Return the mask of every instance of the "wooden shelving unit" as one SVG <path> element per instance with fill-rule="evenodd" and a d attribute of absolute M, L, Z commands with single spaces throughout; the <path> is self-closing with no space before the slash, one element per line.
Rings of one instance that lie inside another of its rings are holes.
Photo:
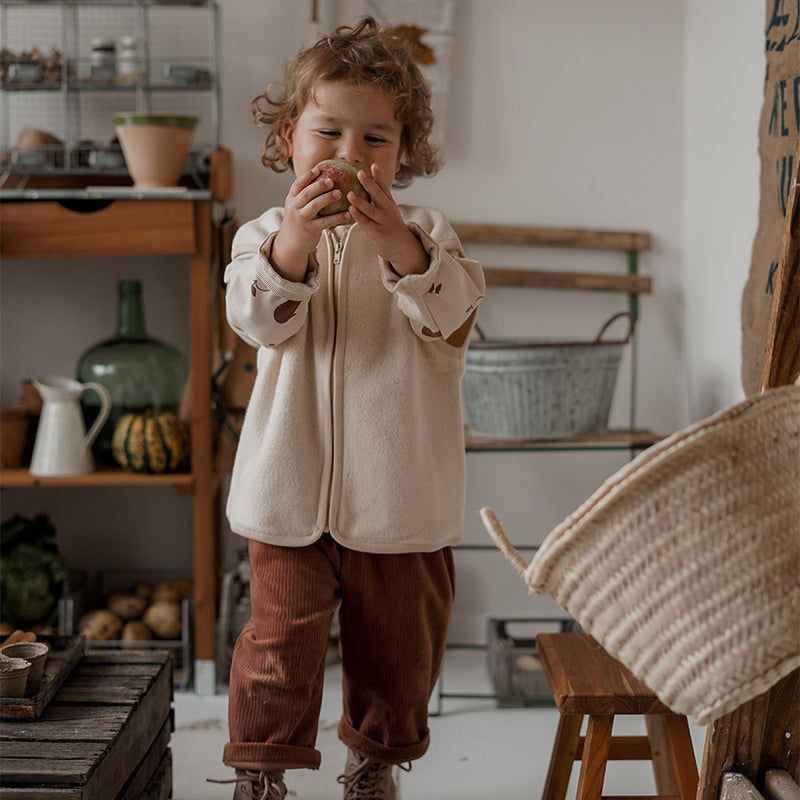
<path fill-rule="evenodd" d="M 651 248 L 651 238 L 648 232 L 465 223 L 455 223 L 453 227 L 463 243 L 471 242 L 483 245 L 513 245 L 612 251 L 624 254 L 627 270 L 611 272 L 585 272 L 559 269 L 525 269 L 484 266 L 487 287 L 518 287 L 522 289 L 546 289 L 621 293 L 627 296 L 628 309 L 637 321 L 639 316 L 639 295 L 651 293 L 652 285 L 651 277 L 639 275 L 638 254 Z M 502 451 L 552 451 L 575 450 L 641 449 L 654 443 L 658 437 L 651 431 L 636 429 L 632 423 L 629 429 L 605 431 L 569 439 L 551 440 L 524 440 L 494 439 L 466 434 L 466 449 L 473 452 Z M 636 401 L 636 342 L 635 334 L 631 344 L 634 355 L 631 380 L 631 420 L 633 424 Z"/>
<path fill-rule="evenodd" d="M 95 196 L 84 198 L 81 192 L 66 190 L 62 201 L 53 198 L 58 192 L 47 193 L 48 199 L 1 199 L 3 224 L 0 228 L 0 256 L 9 270 L 8 259 L 46 258 L 50 259 L 161 255 L 188 256 L 190 261 L 191 367 L 189 380 L 191 401 L 191 467 L 186 474 L 147 476 L 107 468 L 87 475 L 56 478 L 37 478 L 24 469 L 0 470 L 0 488 L 69 486 L 73 488 L 123 486 L 132 488 L 168 486 L 191 497 L 193 526 L 195 689 L 203 693 L 215 692 L 215 626 L 217 606 L 217 548 L 216 501 L 219 483 L 213 467 L 213 434 L 211 404 L 212 340 L 212 310 L 211 306 L 212 244 L 211 195 L 210 191 L 184 192 L 148 197 L 97 200 Z"/>
<path fill-rule="evenodd" d="M 638 321 L 640 295 L 650 293 L 652 289 L 651 278 L 639 274 L 638 253 L 651 249 L 651 238 L 647 232 L 457 223 L 453 227 L 467 249 L 469 243 L 484 245 L 509 245 L 583 249 L 619 252 L 625 258 L 625 270 L 612 272 L 586 272 L 557 269 L 525 269 L 484 266 L 487 287 L 518 287 L 522 289 L 551 289 L 571 291 L 614 292 L 626 296 L 628 309 Z M 613 429 L 557 440 L 536 440 L 478 437 L 465 430 L 465 449 L 469 453 L 628 451 L 631 456 L 655 443 L 659 438 L 653 431 L 639 429 L 634 426 L 636 399 L 636 339 L 634 335 L 631 345 L 633 355 L 631 373 L 630 404 L 630 427 L 626 429 Z M 438 692 L 437 713 L 443 713 L 444 698 L 515 700 L 491 694 L 457 693 L 445 691 L 444 671 L 442 671 Z M 497 551 L 492 544 L 463 545 L 456 549 L 468 551 Z M 450 644 L 457 649 L 488 649 L 486 644 Z M 519 550 L 536 551 L 537 545 L 514 545 Z"/>

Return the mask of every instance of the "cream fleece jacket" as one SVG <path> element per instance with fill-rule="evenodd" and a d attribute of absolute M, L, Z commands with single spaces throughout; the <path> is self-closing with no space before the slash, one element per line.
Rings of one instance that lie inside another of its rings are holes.
<path fill-rule="evenodd" d="M 442 214 L 429 208 L 401 206 L 401 213 L 431 259 L 426 273 L 399 277 L 375 251 L 357 223 L 323 233 L 302 284 L 285 280 L 269 264 L 270 247 L 283 218 L 283 208 L 274 208 L 239 228 L 232 245 L 232 260 L 225 270 L 227 316 L 231 327 L 257 350 L 257 373 L 234 463 L 226 513 L 233 531 L 248 538 L 285 546 L 307 546 L 327 531 L 344 547 L 372 553 L 429 552 L 458 542 L 463 536 L 465 465 L 460 387 L 468 339 L 486 285 L 479 263 L 466 258 L 455 232 Z"/>

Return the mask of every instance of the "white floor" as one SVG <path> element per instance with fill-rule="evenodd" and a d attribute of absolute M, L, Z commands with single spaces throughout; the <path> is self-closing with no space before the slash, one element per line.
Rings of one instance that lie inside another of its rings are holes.
<path fill-rule="evenodd" d="M 499 708 L 492 699 L 460 699 L 444 697 L 441 702 L 442 713 L 430 717 L 431 747 L 424 758 L 414 763 L 410 773 L 400 773 L 401 800 L 529 800 L 540 799 L 558 717 L 555 708 Z M 201 696 L 190 693 L 175 693 L 175 732 L 172 737 L 173 767 L 173 800 L 211 800 L 232 798 L 233 787 L 206 782 L 207 778 L 226 779 L 233 775 L 221 762 L 221 751 L 227 739 L 227 695 Z M 334 800 L 342 796 L 336 778 L 342 771 L 346 751 L 336 737 L 341 698 L 339 666 L 328 667 L 317 748 L 324 754 L 320 771 L 303 770 L 287 773 L 288 797 L 300 800 Z M 479 694 L 490 692 L 484 652 L 452 650 L 446 656 L 444 675 L 448 694 Z M 609 765 L 604 792 L 613 795 L 654 794 L 652 771 L 646 762 L 617 762 Z M 644 726 L 638 718 L 618 718 L 615 734 L 644 734 Z M 701 761 L 705 730 L 689 721 L 698 765 Z M 568 798 L 574 796 L 578 769 L 576 765 Z M 436 696 L 431 709 L 436 710 Z"/>

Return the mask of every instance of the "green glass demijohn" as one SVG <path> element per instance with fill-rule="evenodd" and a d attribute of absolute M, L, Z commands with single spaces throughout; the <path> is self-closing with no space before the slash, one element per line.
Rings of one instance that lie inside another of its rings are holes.
<path fill-rule="evenodd" d="M 123 280 L 118 283 L 118 310 L 116 335 L 93 345 L 80 356 L 77 368 L 77 379 L 82 382 L 93 381 L 100 383 L 109 391 L 112 402 L 111 412 L 93 445 L 93 453 L 100 462 L 111 465 L 115 464 L 111 451 L 111 442 L 115 426 L 123 413 L 151 411 L 171 411 L 178 414 L 188 374 L 187 361 L 181 352 L 168 343 L 147 336 L 140 280 Z M 92 392 L 83 395 L 82 404 L 87 426 L 94 419 L 99 409 L 99 398 Z"/>

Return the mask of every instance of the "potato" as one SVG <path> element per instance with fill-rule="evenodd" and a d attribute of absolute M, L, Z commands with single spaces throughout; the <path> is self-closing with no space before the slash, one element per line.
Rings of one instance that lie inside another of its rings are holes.
<path fill-rule="evenodd" d="M 173 586 L 180 600 L 187 598 L 192 594 L 193 588 L 193 582 L 191 578 L 183 577 L 172 581 Z"/>
<path fill-rule="evenodd" d="M 90 640 L 110 640 L 120 638 L 123 626 L 123 620 L 116 614 L 108 609 L 96 609 L 86 613 L 80 620 L 79 633 L 83 635 Z"/>
<path fill-rule="evenodd" d="M 154 587 L 151 599 L 152 603 L 161 602 L 180 602 L 180 598 L 177 587 L 173 581 L 162 581 Z"/>
<path fill-rule="evenodd" d="M 179 639 L 181 635 L 181 607 L 178 602 L 158 601 L 147 607 L 142 620 L 153 632 L 158 639 Z"/>
<path fill-rule="evenodd" d="M 141 618 L 147 606 L 147 601 L 145 598 L 120 592 L 113 592 L 108 596 L 106 604 L 108 608 L 120 617 L 123 621 L 127 621 Z"/>
<path fill-rule="evenodd" d="M 137 580 L 131 587 L 130 594 L 143 598 L 149 603 L 152 597 L 153 591 L 153 585 L 149 582 L 145 580 Z"/>
<path fill-rule="evenodd" d="M 153 634 L 150 628 L 143 622 L 139 620 L 132 620 L 125 623 L 123 627 L 121 637 L 123 642 L 131 642 L 152 640 Z"/>

